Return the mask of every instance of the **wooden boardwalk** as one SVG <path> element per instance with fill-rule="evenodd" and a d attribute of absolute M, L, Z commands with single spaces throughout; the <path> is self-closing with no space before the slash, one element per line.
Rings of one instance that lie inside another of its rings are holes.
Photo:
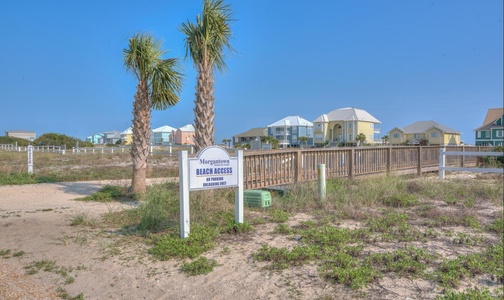
<path fill-rule="evenodd" d="M 415 174 L 420 175 L 424 172 L 430 172 L 439 170 L 439 152 L 442 147 L 438 146 L 393 146 L 391 147 L 367 147 L 307 149 L 296 149 L 249 151 L 244 151 L 244 184 L 246 189 L 257 189 L 272 186 L 295 184 L 301 182 L 318 180 L 318 164 L 325 164 L 326 172 L 326 179 L 343 177 L 352 178 L 359 176 L 382 174 Z M 477 156 L 449 156 L 446 162 L 446 166 L 455 166 L 468 167 L 477 165 Z M 444 148 L 448 151 L 490 151 L 491 147 L 465 146 L 450 146 Z"/>

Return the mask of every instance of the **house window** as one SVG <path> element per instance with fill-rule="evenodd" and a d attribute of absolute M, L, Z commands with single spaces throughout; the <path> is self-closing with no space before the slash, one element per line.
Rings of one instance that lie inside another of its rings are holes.
<path fill-rule="evenodd" d="M 370 123 L 369 125 L 370 129 L 374 129 L 374 127 L 373 123 Z"/>
<path fill-rule="evenodd" d="M 316 123 L 315 126 L 316 130 L 321 130 L 321 124 L 320 123 Z"/>
<path fill-rule="evenodd" d="M 282 127 L 276 127 L 275 130 L 276 133 L 283 133 L 284 132 L 284 128 Z"/>
<path fill-rule="evenodd" d="M 477 131 L 477 138 L 481 138 L 481 134 L 482 132 L 481 131 Z"/>
<path fill-rule="evenodd" d="M 420 134 L 416 133 L 415 135 L 414 133 L 414 139 L 418 139 L 416 140 L 420 139 Z"/>
<path fill-rule="evenodd" d="M 349 134 L 349 141 L 353 141 L 353 137 L 352 134 Z"/>
<path fill-rule="evenodd" d="M 348 123 L 348 128 L 352 128 L 353 127 L 353 123 Z"/>
<path fill-rule="evenodd" d="M 502 130 L 497 130 L 496 133 L 496 137 L 500 138 L 504 137 L 504 131 Z"/>
<path fill-rule="evenodd" d="M 430 135 L 430 137 L 435 138 L 437 138 L 439 136 L 438 132 L 431 132 Z"/>
<path fill-rule="evenodd" d="M 322 134 L 316 134 L 315 136 L 315 140 L 319 142 L 323 141 L 323 137 Z"/>
<path fill-rule="evenodd" d="M 297 129 L 299 128 L 296 127 L 292 127 L 291 132 L 292 130 L 292 134 L 296 134 L 297 133 Z"/>
<path fill-rule="evenodd" d="M 379 123 L 375 123 L 373 124 L 374 126 L 374 130 L 379 131 L 381 127 Z"/>
<path fill-rule="evenodd" d="M 309 126 L 306 130 L 306 135 L 307 137 L 311 137 L 312 133 L 312 128 L 309 128 Z"/>
<path fill-rule="evenodd" d="M 372 135 L 369 135 L 369 140 L 367 141 L 373 141 L 373 139 L 374 135 L 370 134 Z"/>
<path fill-rule="evenodd" d="M 393 136 L 393 138 L 399 138 L 399 133 L 394 133 Z"/>

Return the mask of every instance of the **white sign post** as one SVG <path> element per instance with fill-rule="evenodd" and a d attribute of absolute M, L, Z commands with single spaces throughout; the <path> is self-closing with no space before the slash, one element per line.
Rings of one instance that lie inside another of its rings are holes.
<path fill-rule="evenodd" d="M 190 230 L 189 201 L 189 191 L 233 187 L 237 188 L 235 192 L 235 221 L 238 223 L 243 223 L 243 150 L 235 150 L 236 157 L 230 157 L 227 151 L 221 147 L 217 146 L 210 146 L 203 149 L 197 154 L 196 158 L 189 159 L 186 151 L 179 151 L 179 173 L 180 195 L 180 234 L 182 239 L 188 237 Z"/>
<path fill-rule="evenodd" d="M 28 159 L 28 174 L 33 174 L 33 147 L 34 146 L 30 145 L 27 147 Z"/>

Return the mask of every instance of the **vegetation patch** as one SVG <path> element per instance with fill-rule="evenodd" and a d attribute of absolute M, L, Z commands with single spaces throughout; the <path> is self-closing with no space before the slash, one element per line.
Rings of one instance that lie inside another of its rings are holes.
<path fill-rule="evenodd" d="M 108 202 L 116 200 L 120 200 L 126 197 L 130 196 L 125 190 L 125 189 L 119 186 L 107 185 L 106 185 L 97 192 L 93 193 L 92 195 L 77 199 L 78 200 L 87 201 Z"/>
<path fill-rule="evenodd" d="M 193 261 L 194 262 L 186 263 L 185 261 L 181 269 L 185 273 L 190 276 L 194 276 L 198 275 L 207 274 L 211 272 L 218 264 L 215 260 L 211 259 L 207 259 L 206 257 L 199 257 L 198 259 Z"/>
<path fill-rule="evenodd" d="M 206 227 L 198 225 L 191 226 L 191 231 L 188 237 L 182 240 L 179 235 L 169 235 L 159 238 L 155 243 L 154 247 L 148 251 L 160 260 L 167 260 L 174 257 L 183 258 L 194 258 L 211 249 L 214 247 L 214 242 L 218 235 L 218 231 L 214 228 Z"/>
<path fill-rule="evenodd" d="M 460 281 L 465 278 L 470 278 L 482 274 L 490 274 L 493 279 L 500 283 L 504 283 L 504 267 L 501 263 L 504 261 L 503 248 L 503 244 L 502 242 L 497 245 L 488 247 L 483 253 L 479 253 L 464 255 L 462 255 L 454 259 L 442 261 L 435 273 L 437 279 L 443 286 L 455 288 L 459 286 Z"/>

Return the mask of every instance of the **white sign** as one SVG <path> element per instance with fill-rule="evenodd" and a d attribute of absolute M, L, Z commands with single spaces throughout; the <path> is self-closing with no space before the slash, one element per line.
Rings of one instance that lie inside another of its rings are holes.
<path fill-rule="evenodd" d="M 238 158 L 229 156 L 228 152 L 221 147 L 217 146 L 210 146 L 199 152 L 196 158 L 189 159 L 189 189 L 193 190 L 212 189 L 219 188 L 238 187 Z"/>
<path fill-rule="evenodd" d="M 243 150 L 235 150 L 235 157 L 230 157 L 226 150 L 217 146 L 211 146 L 202 150 L 198 153 L 197 158 L 189 159 L 187 151 L 179 151 L 179 158 L 180 213 L 180 235 L 182 239 L 187 238 L 190 232 L 189 199 L 190 190 L 194 190 L 211 189 L 229 187 L 236 187 L 235 192 L 235 223 L 243 223 Z"/>

